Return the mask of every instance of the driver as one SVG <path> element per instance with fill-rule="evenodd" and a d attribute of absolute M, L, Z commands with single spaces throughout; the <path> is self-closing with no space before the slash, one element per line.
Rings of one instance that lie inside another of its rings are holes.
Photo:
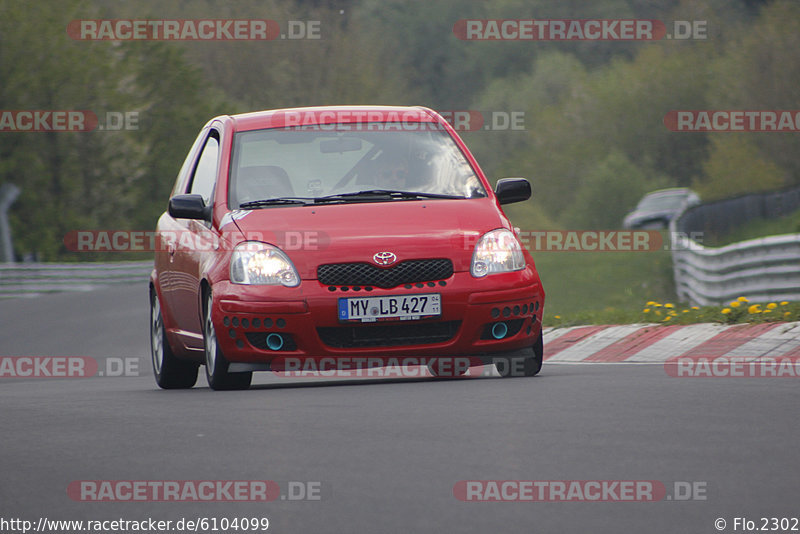
<path fill-rule="evenodd" d="M 407 164 L 402 158 L 392 157 L 379 162 L 377 176 L 377 185 L 383 189 L 394 190 L 406 190 L 408 183 L 409 173 Z"/>

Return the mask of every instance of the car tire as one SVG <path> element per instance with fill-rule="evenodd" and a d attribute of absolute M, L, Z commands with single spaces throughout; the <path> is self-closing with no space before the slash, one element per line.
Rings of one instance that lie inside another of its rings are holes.
<path fill-rule="evenodd" d="M 185 389 L 193 387 L 197 380 L 199 363 L 178 359 L 174 354 L 167 339 L 159 300 L 155 290 L 150 290 L 150 316 L 151 360 L 155 378 L 159 387 L 163 389 Z"/>
<path fill-rule="evenodd" d="M 507 356 L 494 358 L 495 365 L 498 372 L 502 377 L 531 377 L 536 375 L 540 372 L 543 362 L 543 337 L 540 332 L 539 337 L 531 349 L 525 349 L 517 351 Z M 526 355 L 527 351 L 532 351 L 533 355 Z"/>
<path fill-rule="evenodd" d="M 211 318 L 212 312 L 212 295 L 210 289 L 207 293 L 203 313 L 203 328 L 206 376 L 209 387 L 214 390 L 241 390 L 248 389 L 252 380 L 252 372 L 232 373 L 228 371 L 229 363 L 222 352 L 218 342 L 215 329 Z"/>

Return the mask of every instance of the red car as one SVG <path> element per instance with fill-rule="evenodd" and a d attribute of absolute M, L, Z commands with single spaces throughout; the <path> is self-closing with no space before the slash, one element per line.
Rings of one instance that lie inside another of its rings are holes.
<path fill-rule="evenodd" d="M 387 358 L 436 357 L 437 362 L 467 357 L 473 362 L 496 365 L 502 376 L 538 374 L 543 356 L 541 329 L 544 292 L 530 253 L 522 247 L 500 205 L 530 199 L 530 185 L 525 179 L 500 179 L 494 191 L 464 142 L 440 115 L 423 107 L 303 107 L 218 117 L 209 121 L 198 135 L 176 179 L 167 210 L 156 224 L 160 240 L 150 281 L 152 359 L 156 381 L 161 388 L 192 388 L 201 363 L 211 389 L 244 389 L 250 386 L 253 371 L 279 370 L 288 361 L 338 361 L 369 356 L 372 362 Z"/>

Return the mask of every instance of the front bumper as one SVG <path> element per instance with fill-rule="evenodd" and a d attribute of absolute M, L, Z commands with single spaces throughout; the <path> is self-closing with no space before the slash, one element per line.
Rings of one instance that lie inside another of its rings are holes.
<path fill-rule="evenodd" d="M 544 295 L 538 277 L 529 265 L 522 271 L 498 274 L 476 279 L 467 272 L 456 272 L 449 279 L 389 289 L 374 288 L 370 290 L 326 286 L 315 280 L 305 280 L 296 288 L 241 285 L 222 280 L 213 285 L 212 315 L 220 347 L 228 361 L 242 363 L 268 363 L 276 358 L 366 357 L 483 356 L 532 346 L 540 334 Z M 370 323 L 343 323 L 338 320 L 338 299 L 344 297 L 420 294 L 438 292 L 441 296 L 441 316 L 431 319 L 382 321 Z M 505 322 L 504 335 L 500 340 L 491 334 L 492 325 Z"/>

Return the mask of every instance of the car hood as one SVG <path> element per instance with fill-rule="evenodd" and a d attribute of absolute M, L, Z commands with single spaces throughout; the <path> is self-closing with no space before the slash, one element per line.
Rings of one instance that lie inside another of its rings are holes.
<path fill-rule="evenodd" d="M 360 262 L 374 263 L 373 256 L 381 251 L 395 253 L 398 262 L 410 259 L 439 258 L 451 258 L 455 271 L 469 271 L 474 246 L 481 235 L 490 230 L 508 226 L 490 198 L 457 200 L 391 201 L 387 202 L 278 207 L 236 211 L 231 214 L 235 223 L 246 239 L 266 242 L 278 246 L 288 254 L 303 279 L 315 279 L 317 265 L 331 263 Z"/>

